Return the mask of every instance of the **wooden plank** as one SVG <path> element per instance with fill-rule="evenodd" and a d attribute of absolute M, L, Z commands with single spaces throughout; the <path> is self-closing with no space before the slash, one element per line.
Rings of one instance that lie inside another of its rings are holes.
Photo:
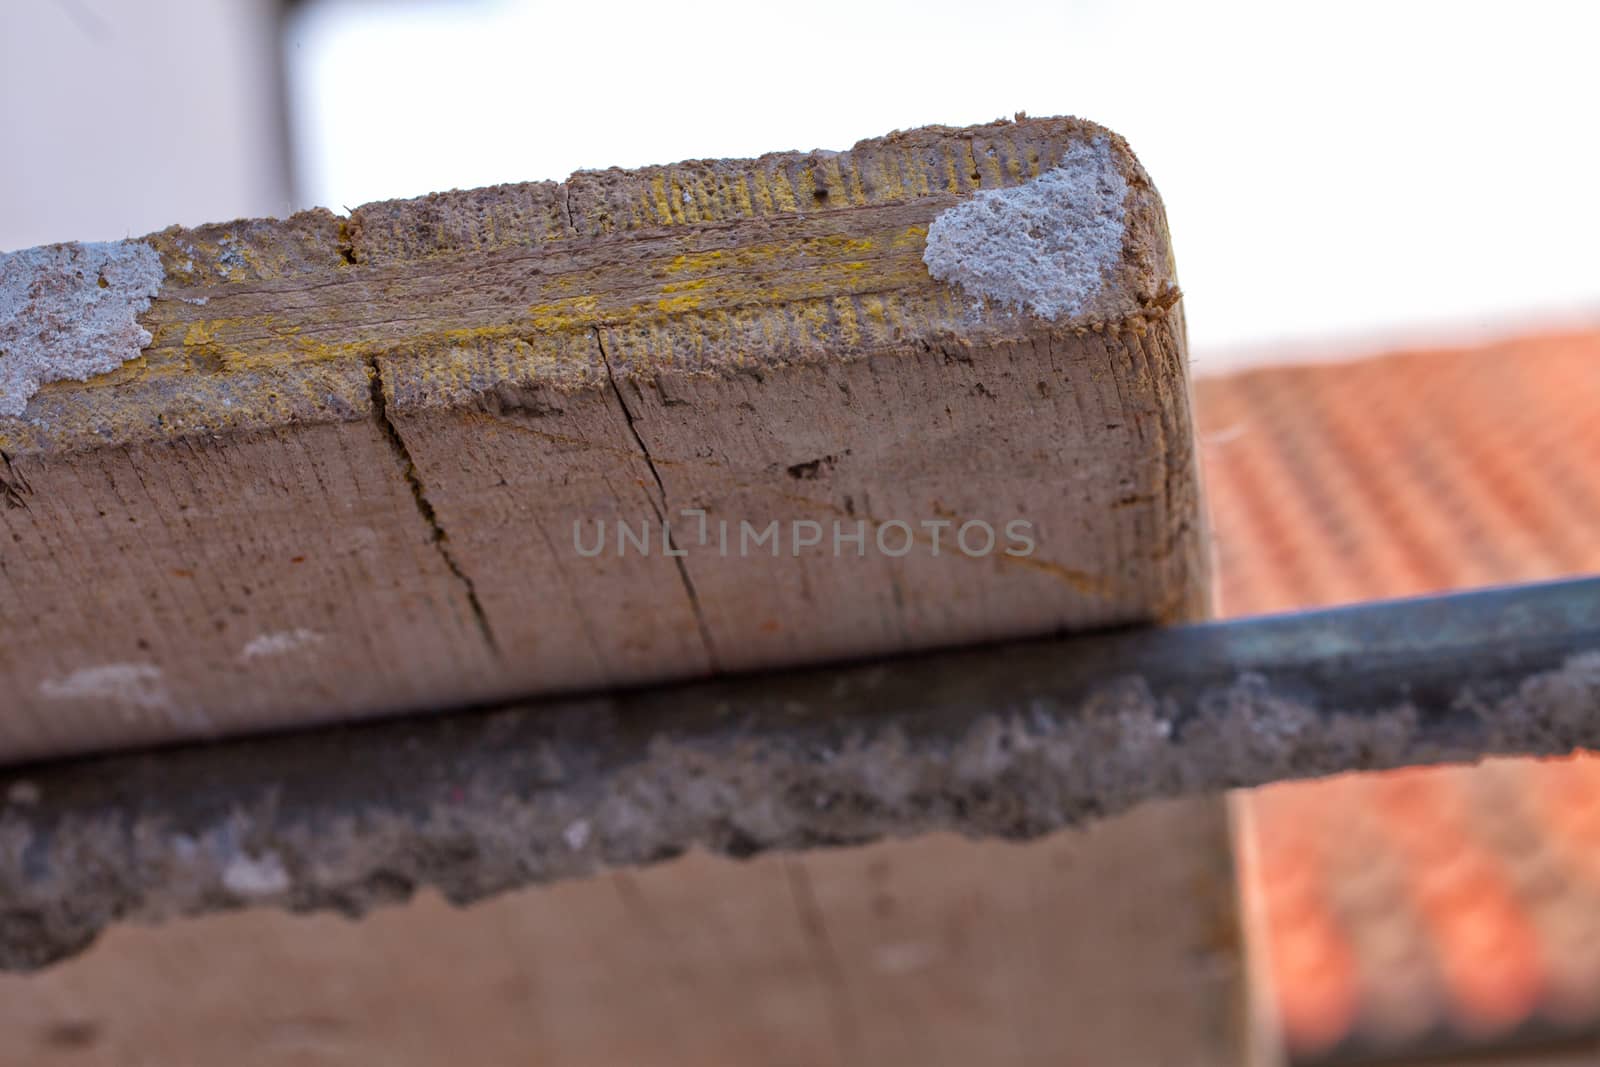
<path fill-rule="evenodd" d="M 169 231 L 109 246 L 63 246 L 0 257 L 0 655 L 0 761 L 630 682 L 1202 614 L 1207 588 L 1178 299 L 1160 204 L 1145 174 L 1117 136 L 1078 120 L 1052 119 L 897 134 L 843 151 L 689 163 L 368 205 L 342 220 L 326 212 Z M 952 539 L 974 520 L 997 534 L 987 551 L 961 552 Z M 651 532 L 651 552 L 618 553 L 616 523 Z M 588 557 L 573 536 L 608 526 L 608 549 Z M 739 539 L 777 522 L 778 552 Z M 1006 536 L 1011 521 L 1024 521 L 1029 550 Z"/>
<path fill-rule="evenodd" d="M 696 854 L 666 865 L 511 894 L 460 912 L 431 895 L 356 923 L 258 910 L 175 922 L 159 929 L 119 927 L 83 956 L 35 976 L 0 975 L 0 1061 L 118 1063 L 139 1055 L 170 1063 L 307 1063 L 621 1065 L 972 1065 L 1236 1065 L 1241 1007 L 1225 822 L 1215 799 L 1153 804 L 1087 829 L 1020 845 L 943 835 L 802 857 L 771 855 L 742 863 Z"/>

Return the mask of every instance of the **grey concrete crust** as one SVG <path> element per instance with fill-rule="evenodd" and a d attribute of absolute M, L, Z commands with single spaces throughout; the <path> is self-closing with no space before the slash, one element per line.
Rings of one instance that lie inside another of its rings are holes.
<path fill-rule="evenodd" d="M 1156 798 L 1364 768 L 1472 759 L 1491 753 L 1557 753 L 1600 742 L 1600 579 L 1299 615 L 1034 642 L 885 662 L 730 679 L 500 710 L 457 713 L 0 771 L 0 967 L 31 970 L 81 951 L 112 920 L 154 921 L 265 902 L 295 910 L 333 909 L 355 916 L 430 884 L 460 905 L 519 886 L 667 859 L 695 846 L 731 855 L 856 843 L 935 830 L 1026 839 Z"/>
<path fill-rule="evenodd" d="M 166 276 L 156 249 L 142 241 L 127 240 L 117 242 L 59 244 L 0 254 L 0 416 L 21 416 L 42 383 L 71 379 L 85 381 L 138 357 L 152 336 L 138 324 L 138 315 L 146 311 Z"/>

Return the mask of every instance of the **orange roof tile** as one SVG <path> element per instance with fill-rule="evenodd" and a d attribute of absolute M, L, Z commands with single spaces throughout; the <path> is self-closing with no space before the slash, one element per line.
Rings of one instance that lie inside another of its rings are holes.
<path fill-rule="evenodd" d="M 1543 335 L 1477 348 L 1404 353 L 1347 364 L 1265 368 L 1195 383 L 1202 455 L 1215 535 L 1222 610 L 1236 616 L 1600 571 L 1600 331 Z M 1266 976 L 1291 1056 L 1301 1062 L 1432 1050 L 1600 1028 L 1600 758 L 1580 757 L 1564 761 L 1492 761 L 1480 767 L 1419 769 L 1282 785 L 1256 791 L 1243 800 L 1253 834 L 1250 869 Z"/>

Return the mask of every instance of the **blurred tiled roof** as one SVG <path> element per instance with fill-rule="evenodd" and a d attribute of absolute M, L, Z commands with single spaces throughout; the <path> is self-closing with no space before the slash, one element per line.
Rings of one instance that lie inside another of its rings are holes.
<path fill-rule="evenodd" d="M 1421 769 L 1271 787 L 1243 800 L 1263 961 L 1288 1046 L 1298 1062 L 1455 1048 L 1600 1029 L 1600 758 L 1561 761 L 1492 761 L 1478 768 Z M 1523 338 L 1481 348 L 1404 353 L 1345 364 L 1270 368 L 1196 382 L 1197 404 L 1225 615 L 1249 614 L 1600 571 L 1600 331 Z"/>

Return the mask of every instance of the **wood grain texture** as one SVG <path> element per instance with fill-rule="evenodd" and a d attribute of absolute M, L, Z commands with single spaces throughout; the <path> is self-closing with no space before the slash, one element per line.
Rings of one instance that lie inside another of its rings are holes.
<path fill-rule="evenodd" d="M 34 976 L 0 975 L 0 1061 L 75 1064 L 382 1064 L 410 1067 L 443 1063 L 685 1067 L 713 1064 L 860 1067 L 1005 1065 L 1228 1067 L 1241 1063 L 1239 982 L 1226 825 L 1215 799 L 1152 804 L 1089 828 L 1022 845 L 938 836 L 803 856 L 768 855 L 743 863 L 696 854 L 668 864 L 506 895 L 463 912 L 430 895 L 359 922 L 258 910 L 113 931 L 83 956 Z"/>
<path fill-rule="evenodd" d="M 17 419 L 0 418 L 0 682 L 0 760 L 791 663 L 1204 614 L 1207 583 L 1178 291 L 1156 191 L 1119 137 L 1079 120 L 1055 119 L 901 133 L 842 152 L 784 153 L 749 161 L 702 161 L 367 205 L 343 220 L 323 211 L 152 234 L 167 280 L 139 322 L 152 338 L 140 357 L 87 382 L 48 382 Z M 1106 137 L 1127 187 L 1124 252 L 1081 317 L 1054 323 L 935 282 L 921 261 L 929 222 L 979 191 L 1016 186 L 1052 168 L 1073 144 Z M 819 523 L 822 546 L 742 556 L 690 538 L 686 508 L 717 524 Z M 948 539 L 963 522 L 1027 520 L 1037 546 L 1030 556 L 952 552 Z M 909 554 L 833 555 L 827 534 L 862 522 L 869 538 L 898 520 L 918 533 Z M 577 553 L 573 525 L 655 526 L 652 553 Z M 942 554 L 933 556 L 925 521 L 950 521 Z M 661 519 L 683 556 L 663 554 Z"/>

